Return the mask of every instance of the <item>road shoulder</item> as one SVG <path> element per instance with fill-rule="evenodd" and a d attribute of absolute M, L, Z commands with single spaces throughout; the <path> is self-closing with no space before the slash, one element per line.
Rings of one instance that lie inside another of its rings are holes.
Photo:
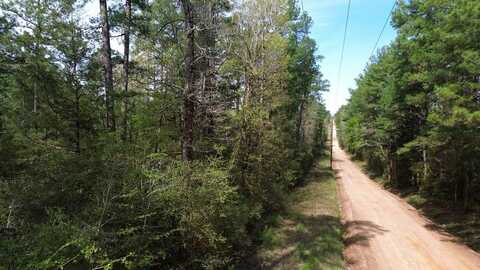
<path fill-rule="evenodd" d="M 277 216 L 275 225 L 266 229 L 262 234 L 263 243 L 258 252 L 257 256 L 262 269 L 344 269 L 343 252 L 343 233 L 335 177 L 333 171 L 328 167 L 329 163 L 328 158 L 316 162 L 311 170 L 305 184 L 294 191 L 289 197 L 288 207 L 284 214 Z"/>

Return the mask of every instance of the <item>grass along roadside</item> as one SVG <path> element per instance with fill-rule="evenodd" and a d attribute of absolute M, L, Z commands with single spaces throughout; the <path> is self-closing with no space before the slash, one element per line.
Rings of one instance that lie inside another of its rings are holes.
<path fill-rule="evenodd" d="M 304 270 L 317 269 L 344 269 L 343 252 L 343 233 L 337 196 L 336 181 L 333 173 L 329 167 L 328 156 L 315 163 L 310 172 L 304 185 L 295 190 L 289 197 L 287 210 L 276 218 L 274 225 L 264 230 L 261 236 L 263 244 L 259 249 L 257 256 L 261 269 L 300 269 Z"/>

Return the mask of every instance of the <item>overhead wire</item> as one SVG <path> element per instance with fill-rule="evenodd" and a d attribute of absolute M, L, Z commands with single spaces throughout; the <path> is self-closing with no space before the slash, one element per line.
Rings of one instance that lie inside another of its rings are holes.
<path fill-rule="evenodd" d="M 381 30 L 374 46 L 371 53 L 369 58 L 371 58 L 375 53 L 378 45 L 388 24 L 395 8 L 397 6 L 398 2 L 399 1 L 395 0 L 393 5 L 389 13 L 383 26 Z"/>
<path fill-rule="evenodd" d="M 345 24 L 343 37 L 341 53 L 340 59 L 338 72 L 337 77 L 337 86 L 339 89 L 340 85 L 340 82 L 342 69 L 343 65 L 344 55 L 345 48 L 349 22 L 350 16 L 351 4 L 351 0 L 348 0 L 347 11 Z"/>

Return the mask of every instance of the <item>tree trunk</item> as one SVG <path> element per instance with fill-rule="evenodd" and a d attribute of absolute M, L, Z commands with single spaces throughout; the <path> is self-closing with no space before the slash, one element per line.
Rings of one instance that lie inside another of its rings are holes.
<path fill-rule="evenodd" d="M 458 182 L 459 181 L 455 180 L 455 185 L 454 198 L 454 202 L 456 206 L 458 202 Z"/>
<path fill-rule="evenodd" d="M 468 173 L 466 173 L 465 176 L 464 194 L 464 202 L 463 209 L 465 212 L 468 211 L 469 205 L 469 187 L 470 189 Z"/>
<path fill-rule="evenodd" d="M 79 154 L 81 150 L 80 133 L 80 97 L 79 92 L 77 87 L 75 96 L 76 95 L 75 100 L 76 98 L 75 110 L 76 118 L 75 122 L 76 130 L 75 135 L 76 133 L 76 145 L 75 145 L 77 154 L 78 152 Z"/>
<path fill-rule="evenodd" d="M 37 86 L 36 82 L 34 82 L 33 89 L 33 113 L 37 113 Z"/>
<path fill-rule="evenodd" d="M 297 124 L 297 129 L 296 133 L 297 141 L 297 146 L 300 147 L 303 143 L 303 134 L 302 130 L 303 126 L 303 119 L 305 103 L 305 97 L 302 97 L 302 99 L 300 102 L 298 119 Z"/>
<path fill-rule="evenodd" d="M 125 141 L 127 140 L 128 136 L 129 110 L 128 97 L 129 70 L 129 60 L 130 38 L 131 14 L 131 0 L 125 0 L 125 13 L 126 21 L 124 33 L 124 61 L 123 65 L 124 73 L 124 111 L 123 128 L 123 132 L 122 136 Z"/>
<path fill-rule="evenodd" d="M 9 229 L 13 228 L 14 226 L 14 216 L 15 200 L 12 200 L 8 208 L 9 208 L 9 210 L 7 218 L 6 228 Z"/>
<path fill-rule="evenodd" d="M 475 170 L 474 166 L 468 166 L 472 164 L 471 162 L 468 162 L 466 167 L 464 167 L 464 177 L 465 181 L 464 192 L 464 203 L 463 208 L 465 212 L 469 210 L 470 206 L 469 204 L 470 204 L 471 181 L 470 174 L 469 172 L 474 172 Z"/>
<path fill-rule="evenodd" d="M 215 102 L 216 100 L 214 71 L 215 43 L 216 32 L 215 25 L 215 3 L 206 3 L 200 7 L 196 12 L 201 14 L 199 21 L 196 22 L 199 27 L 197 34 L 196 43 L 199 48 L 200 55 L 197 55 L 196 66 L 198 79 L 201 83 L 201 90 L 197 97 L 200 101 L 201 108 L 196 107 L 197 115 L 200 115 L 202 137 L 208 137 L 213 136 L 215 123 L 215 113 L 218 109 L 219 104 Z"/>
<path fill-rule="evenodd" d="M 252 80 L 248 71 L 246 67 L 244 69 L 244 77 L 245 83 L 244 81 L 245 87 L 243 97 L 243 102 L 242 106 L 245 107 L 249 107 L 251 102 L 252 92 Z"/>
<path fill-rule="evenodd" d="M 80 132 L 80 92 L 79 86 L 80 87 L 76 82 L 75 77 L 77 71 L 76 69 L 77 63 L 73 63 L 72 74 L 72 79 L 74 80 L 75 100 L 75 151 L 79 154 L 81 150 L 80 137 L 81 137 Z"/>
<path fill-rule="evenodd" d="M 106 116 L 106 120 L 107 128 L 111 131 L 115 131 L 114 99 L 113 94 L 113 76 L 111 55 L 110 38 L 110 32 L 108 16 L 107 0 L 99 0 L 100 6 L 100 11 L 102 30 L 102 63 L 104 71 L 104 75 L 105 93 L 106 97 L 105 101 L 107 113 Z"/>
<path fill-rule="evenodd" d="M 194 17 L 192 3 L 188 0 L 182 0 L 181 2 L 183 11 L 185 18 L 185 26 L 186 38 L 184 62 L 185 62 L 185 86 L 183 98 L 183 131 L 182 154 L 182 159 L 188 161 L 193 159 L 193 131 L 195 111 L 195 105 L 194 101 L 195 95 L 195 71 L 194 67 L 195 51 L 194 47 L 195 45 L 195 32 Z"/>
<path fill-rule="evenodd" d="M 399 188 L 401 187 L 401 183 L 399 183 L 399 179 L 397 175 L 397 159 L 395 154 L 393 150 L 392 152 L 394 153 L 390 153 L 389 156 L 389 175 L 390 181 L 395 187 Z"/>
<path fill-rule="evenodd" d="M 428 171 L 427 156 L 427 152 L 426 147 L 424 147 L 423 152 L 423 182 L 425 183 L 426 180 L 428 176 Z"/>

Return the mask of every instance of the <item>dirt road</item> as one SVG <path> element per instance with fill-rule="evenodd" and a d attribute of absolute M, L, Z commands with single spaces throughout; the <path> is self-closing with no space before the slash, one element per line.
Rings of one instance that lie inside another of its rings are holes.
<path fill-rule="evenodd" d="M 456 239 L 444 232 L 433 229 L 432 223 L 422 216 L 412 207 L 398 197 L 385 190 L 368 178 L 349 158 L 339 147 L 334 132 L 334 168 L 337 174 L 342 210 L 342 216 L 347 229 L 345 257 L 348 265 L 346 269 L 419 270 L 437 269 L 466 270 L 480 270 L 480 255 L 467 247 L 459 243 Z"/>

